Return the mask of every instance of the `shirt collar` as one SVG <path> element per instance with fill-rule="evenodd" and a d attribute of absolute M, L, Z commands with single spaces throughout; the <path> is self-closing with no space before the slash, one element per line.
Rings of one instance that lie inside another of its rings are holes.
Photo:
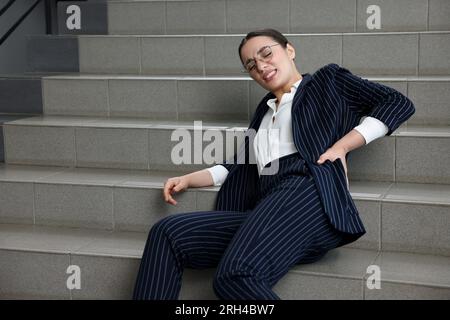
<path fill-rule="evenodd" d="M 290 93 L 285 93 L 282 98 L 282 100 L 281 102 L 284 102 L 286 98 L 290 101 L 293 99 L 293 95 L 294 96 L 297 89 L 303 78 L 296 82 L 291 86 L 291 90 Z M 268 100 L 267 101 L 267 105 L 272 109 L 275 111 L 276 109 L 276 105 L 275 101 L 278 99 L 276 97 Z M 289 96 L 284 99 L 283 98 L 286 94 L 287 95 Z"/>
<path fill-rule="evenodd" d="M 292 85 L 294 87 L 296 88 L 294 89 L 297 89 L 303 78 L 299 80 Z"/>

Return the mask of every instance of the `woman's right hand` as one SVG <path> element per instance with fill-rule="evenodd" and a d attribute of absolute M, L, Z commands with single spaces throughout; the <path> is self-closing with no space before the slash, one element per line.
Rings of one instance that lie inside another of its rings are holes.
<path fill-rule="evenodd" d="M 189 178 L 185 176 L 182 176 L 178 177 L 174 177 L 170 178 L 165 182 L 164 187 L 163 194 L 165 202 L 170 203 L 168 204 L 176 205 L 177 201 L 172 197 L 172 194 L 182 191 L 186 190 L 189 186 Z"/>

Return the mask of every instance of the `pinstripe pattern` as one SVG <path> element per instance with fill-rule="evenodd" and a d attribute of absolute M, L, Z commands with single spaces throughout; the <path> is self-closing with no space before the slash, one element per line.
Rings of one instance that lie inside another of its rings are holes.
<path fill-rule="evenodd" d="M 347 243 L 354 241 L 366 232 L 353 200 L 347 187 L 344 167 L 340 159 L 333 162 L 328 160 L 319 166 L 316 162 L 320 155 L 359 124 L 362 116 L 370 116 L 378 119 L 388 126 L 388 135 L 414 114 L 415 110 L 414 106 L 408 98 L 392 88 L 360 78 L 336 64 L 328 64 L 312 75 L 304 74 L 293 100 L 292 107 L 292 130 L 296 147 L 314 178 L 326 214 L 335 228 L 345 233 Z M 222 163 L 230 172 L 219 190 L 216 202 L 216 210 L 233 211 L 241 211 L 252 210 L 260 196 L 255 190 L 259 182 L 256 164 L 249 163 L 249 140 L 247 136 L 238 153 L 231 159 Z M 262 119 L 268 108 L 266 101 L 275 97 L 270 91 L 258 105 L 249 127 L 257 131 Z"/>
<path fill-rule="evenodd" d="M 218 193 L 214 211 L 191 212 L 172 215 L 161 220 L 153 226 L 149 234 L 136 283 L 134 294 L 134 299 L 177 299 L 181 285 L 181 278 L 184 267 L 199 268 L 217 267 L 213 287 L 218 297 L 226 299 L 279 299 L 270 288 L 295 264 L 315 262 L 329 250 L 356 240 L 364 234 L 365 230 L 347 186 L 344 168 L 340 160 L 317 165 L 317 158 L 358 124 L 362 116 L 373 116 L 388 126 L 388 135 L 415 113 L 415 109 L 410 100 L 396 90 L 358 77 L 336 64 L 329 64 L 312 75 L 305 74 L 295 94 L 292 105 L 292 125 L 295 145 L 298 152 L 279 159 L 279 171 L 276 175 L 258 176 L 257 164 L 250 164 L 249 144 L 251 140 L 247 137 L 232 160 L 222 163 L 229 172 Z M 270 91 L 258 105 L 249 127 L 257 131 L 268 106 L 266 101 L 275 97 Z"/>
<path fill-rule="evenodd" d="M 191 212 L 172 215 L 161 220 L 153 226 L 149 234 L 137 279 L 133 299 L 177 299 L 181 288 L 182 273 L 185 267 L 199 269 L 217 267 L 213 283 L 214 292 L 221 299 L 280 299 L 271 289 L 295 264 L 310 263 L 319 260 L 331 249 L 342 244 L 342 234 L 334 229 L 323 211 L 316 186 L 304 161 L 297 152 L 279 159 L 279 172 L 275 175 L 262 175 L 260 182 L 260 190 L 261 197 L 253 210 L 244 212 L 236 211 L 211 211 Z"/>

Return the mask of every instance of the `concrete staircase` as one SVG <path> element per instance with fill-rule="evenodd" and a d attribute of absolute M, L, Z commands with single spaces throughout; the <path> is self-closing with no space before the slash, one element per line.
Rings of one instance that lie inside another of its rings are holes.
<path fill-rule="evenodd" d="M 350 189 L 368 233 L 355 243 L 331 251 L 317 263 L 294 267 L 273 289 L 284 299 L 450 299 L 450 58 L 450 6 L 447 0 L 384 1 L 348 0 L 270 0 L 168 1 L 114 1 L 60 2 L 58 9 L 59 35 L 28 37 L 29 72 L 25 75 L 0 75 L 0 158 L 4 157 L 4 163 L 0 163 L 0 299 L 130 299 L 148 230 L 156 221 L 170 214 L 213 209 L 218 187 L 192 188 L 177 196 L 178 206 L 167 205 L 162 198 L 163 183 L 168 178 L 210 166 L 211 164 L 175 165 L 169 160 L 172 148 L 177 142 L 169 139 L 173 129 L 184 128 L 192 132 L 194 120 L 202 120 L 203 129 L 230 133 L 225 147 L 235 149 L 234 140 L 241 141 L 257 104 L 266 92 L 241 72 L 237 49 L 240 39 L 250 30 L 271 26 L 285 33 L 297 49 L 297 65 L 302 73 L 311 72 L 330 62 L 337 63 L 366 78 L 391 86 L 411 98 L 417 108 L 414 116 L 389 137 L 379 139 L 349 154 Z M 201 270 L 185 269 L 180 299 L 216 299 L 212 289 L 213 269 Z M 381 6 L 382 29 L 373 31 L 365 28 L 366 10 L 371 3 Z M 66 29 L 66 8 L 74 3 L 82 9 L 82 30 Z M 66 285 L 70 265 L 80 266 L 82 288 L 69 290 Z M 369 289 L 366 284 L 371 274 L 367 268 L 372 265 L 380 266 L 382 289 Z"/>

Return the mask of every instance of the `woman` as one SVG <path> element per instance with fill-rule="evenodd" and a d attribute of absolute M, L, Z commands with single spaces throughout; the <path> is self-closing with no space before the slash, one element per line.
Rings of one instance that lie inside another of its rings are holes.
<path fill-rule="evenodd" d="M 150 230 L 135 287 L 133 299 L 177 299 L 181 286 L 183 268 L 208 268 L 217 267 L 213 282 L 213 290 L 220 299 L 280 299 L 271 288 L 296 264 L 310 263 L 321 259 L 329 250 L 354 241 L 366 232 L 348 190 L 346 159 L 348 152 L 393 131 L 414 113 L 414 107 L 408 99 L 393 89 L 354 76 L 346 69 L 333 64 L 323 67 L 312 75 L 299 73 L 294 62 L 296 50 L 281 33 L 271 28 L 248 33 L 239 46 L 239 55 L 244 68 L 254 80 L 269 92 L 260 102 L 249 126 L 258 134 L 250 144 L 247 138 L 232 161 L 182 176 L 168 179 L 164 187 L 164 200 L 170 204 L 177 205 L 172 195 L 190 187 L 221 186 L 216 200 L 216 210 L 175 214 L 160 220 Z M 257 164 L 246 163 L 250 148 L 255 152 Z"/>

